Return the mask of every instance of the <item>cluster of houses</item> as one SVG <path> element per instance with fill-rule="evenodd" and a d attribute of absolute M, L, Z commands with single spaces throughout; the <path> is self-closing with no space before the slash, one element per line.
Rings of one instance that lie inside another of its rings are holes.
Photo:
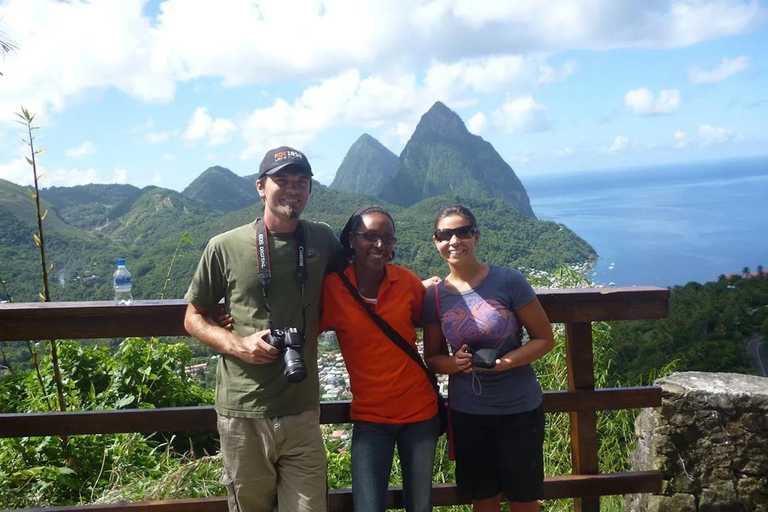
<path fill-rule="evenodd" d="M 321 352 L 318 356 L 318 367 L 320 386 L 320 391 L 321 401 L 350 400 L 351 396 L 349 381 L 349 375 L 340 352 L 339 353 L 338 349 L 325 352 Z"/>

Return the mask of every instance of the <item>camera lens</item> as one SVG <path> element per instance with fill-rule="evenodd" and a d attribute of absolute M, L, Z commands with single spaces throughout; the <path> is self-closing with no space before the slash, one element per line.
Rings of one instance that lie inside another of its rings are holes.
<path fill-rule="evenodd" d="M 283 358 L 284 366 L 284 375 L 289 382 L 296 383 L 303 381 L 306 377 L 307 373 L 306 368 L 301 353 L 293 348 L 286 348 Z"/>

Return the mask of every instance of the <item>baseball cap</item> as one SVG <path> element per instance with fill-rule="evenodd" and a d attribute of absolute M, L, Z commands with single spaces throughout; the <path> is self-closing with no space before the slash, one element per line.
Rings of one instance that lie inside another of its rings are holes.
<path fill-rule="evenodd" d="M 258 180 L 267 175 L 272 175 L 289 166 L 293 166 L 305 172 L 310 176 L 313 176 L 310 165 L 306 156 L 301 152 L 293 148 L 286 146 L 281 146 L 266 153 L 260 165 L 259 169 Z"/>

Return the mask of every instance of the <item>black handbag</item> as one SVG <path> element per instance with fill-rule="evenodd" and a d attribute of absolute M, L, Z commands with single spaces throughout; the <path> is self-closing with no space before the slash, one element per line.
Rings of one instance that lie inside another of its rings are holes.
<path fill-rule="evenodd" d="M 423 370 L 436 393 L 437 397 L 438 414 L 440 422 L 440 427 L 439 434 L 441 435 L 448 431 L 448 407 L 446 403 L 446 399 L 440 394 L 436 376 L 425 364 L 421 357 L 409 343 L 393 328 L 367 305 L 360 295 L 358 290 L 354 287 L 347 277 L 343 272 L 336 272 L 351 294 L 381 330 Z"/>

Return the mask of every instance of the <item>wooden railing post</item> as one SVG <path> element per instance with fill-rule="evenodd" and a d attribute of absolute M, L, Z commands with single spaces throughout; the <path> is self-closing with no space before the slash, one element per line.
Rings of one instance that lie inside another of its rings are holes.
<path fill-rule="evenodd" d="M 566 350 L 569 391 L 593 391 L 595 386 L 592 331 L 591 322 L 571 323 L 565 325 L 566 337 Z M 579 411 L 570 413 L 570 425 L 573 473 L 583 475 L 598 474 L 598 444 L 595 411 Z M 600 500 L 599 495 L 574 499 L 574 512 L 597 512 L 600 508 Z"/>

